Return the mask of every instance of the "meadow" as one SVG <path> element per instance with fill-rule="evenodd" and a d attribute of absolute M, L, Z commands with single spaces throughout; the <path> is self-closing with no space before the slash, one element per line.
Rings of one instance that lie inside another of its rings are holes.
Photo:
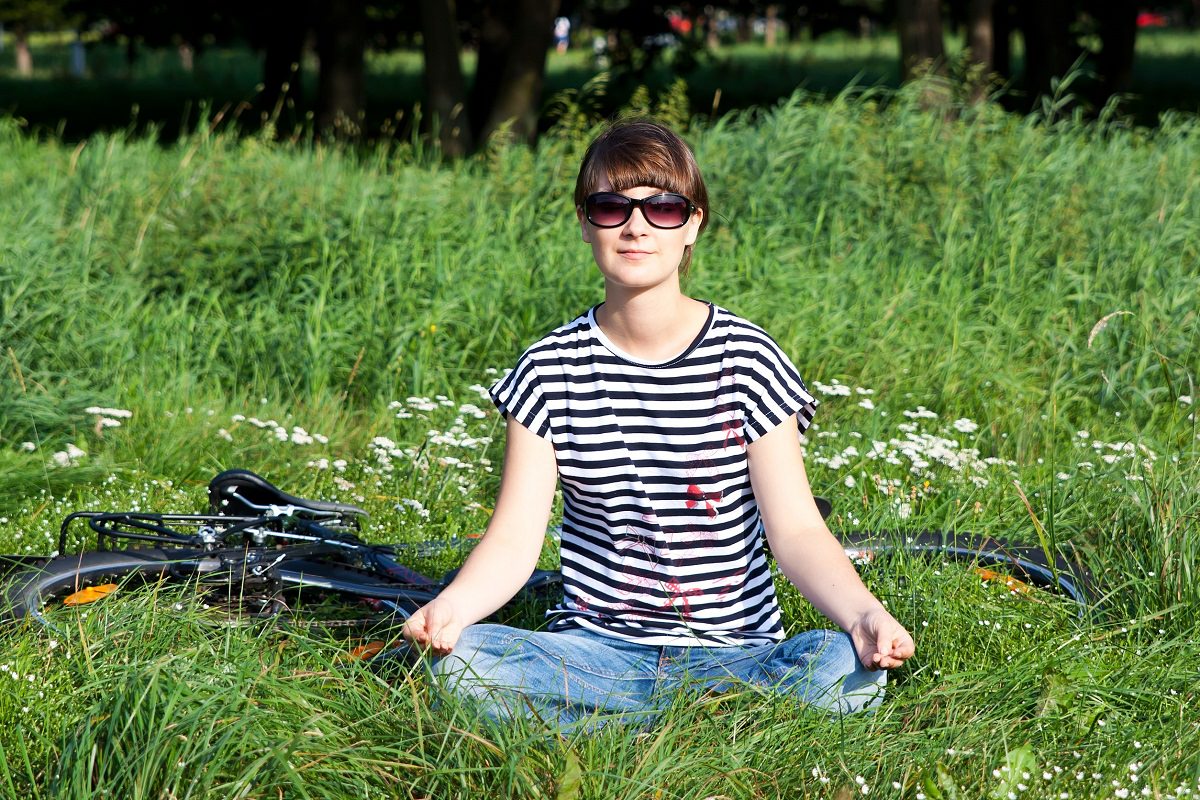
<path fill-rule="evenodd" d="M 1052 595 L 1015 592 L 955 565 L 894 558 L 861 566 L 864 578 L 916 635 L 918 655 L 892 678 L 887 701 L 874 715 L 835 720 L 749 691 L 681 697 L 655 727 L 558 737 L 534 720 L 491 729 L 436 695 L 417 668 L 368 669 L 343 657 L 351 643 L 313 629 L 221 626 L 145 596 L 93 606 L 53 632 L 28 627 L 0 632 L 0 796 L 32 798 L 367 797 L 746 798 L 769 797 L 1188 797 L 1200 793 L 1200 613 L 1200 434 L 1195 417 L 1200 295 L 1200 121 L 1170 113 L 1151 131 L 1109 114 L 1094 122 L 1055 111 L 1021 118 L 987 104 L 947 114 L 921 111 L 914 92 L 848 91 L 825 103 L 801 92 L 769 110 L 693 117 L 679 89 L 634 102 L 684 126 L 708 178 L 715 216 L 696 253 L 688 290 L 763 324 L 795 361 L 823 404 L 805 446 L 813 486 L 834 502 L 833 528 L 968 530 L 1077 550 L 1092 570 L 1100 597 L 1087 613 Z M 70 142 L 0 120 L 0 553 L 49 553 L 64 515 L 81 508 L 200 509 L 207 479 L 223 467 L 253 468 L 294 493 L 360 503 L 371 511 L 370 535 L 382 541 L 445 539 L 482 530 L 496 485 L 503 426 L 481 393 L 529 342 L 602 298 L 588 248 L 581 244 L 570 201 L 574 170 L 595 123 L 586 93 L 561 95 L 558 125 L 533 149 L 497 146 L 467 161 L 446 163 L 419 138 L 360 149 L 237 133 L 215 114 L 173 144 L 117 132 Z M 823 623 L 798 595 L 780 586 L 789 630 Z"/>

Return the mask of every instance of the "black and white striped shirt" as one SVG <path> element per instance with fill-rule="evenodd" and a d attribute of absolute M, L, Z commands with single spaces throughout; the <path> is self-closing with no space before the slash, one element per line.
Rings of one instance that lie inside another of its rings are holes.
<path fill-rule="evenodd" d="M 544 337 L 522 355 L 515 368 L 490 389 L 497 408 L 554 445 L 563 500 L 561 557 L 564 601 L 552 611 L 551 630 L 582 627 L 652 645 L 747 645 L 780 641 L 783 631 L 748 471 L 747 445 L 795 414 L 802 432 L 809 426 L 817 404 L 788 358 L 761 328 L 712 305 L 704 329 L 682 354 L 662 362 L 640 362 L 615 347 L 595 322 L 595 308 Z"/>

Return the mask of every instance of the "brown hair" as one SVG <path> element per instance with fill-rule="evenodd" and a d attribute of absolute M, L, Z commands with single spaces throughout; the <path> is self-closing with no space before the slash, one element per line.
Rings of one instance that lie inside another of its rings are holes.
<path fill-rule="evenodd" d="M 619 120 L 604 130 L 591 144 L 583 157 L 574 192 L 574 202 L 577 209 L 582 208 L 585 199 L 606 180 L 613 190 L 618 192 L 640 186 L 652 187 L 684 195 L 698 208 L 703 210 L 700 226 L 700 232 L 707 226 L 709 218 L 707 190 L 691 149 L 676 133 L 660 123 L 644 118 Z M 691 260 L 692 246 L 687 245 L 680 267 L 681 274 L 686 275 Z"/>

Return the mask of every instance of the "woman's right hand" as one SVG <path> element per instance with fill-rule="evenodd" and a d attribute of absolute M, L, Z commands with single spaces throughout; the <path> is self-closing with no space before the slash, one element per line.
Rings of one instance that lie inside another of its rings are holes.
<path fill-rule="evenodd" d="M 536 565 L 549 519 L 557 477 L 556 460 L 551 442 L 534 434 L 510 417 L 507 423 L 505 461 L 496 506 L 486 532 L 450 585 L 435 598 L 414 613 L 404 624 L 402 632 L 405 639 L 438 657 L 451 652 L 465 627 L 495 612 L 517 593 Z"/>
<path fill-rule="evenodd" d="M 465 626 L 460 619 L 453 602 L 444 596 L 439 596 L 412 614 L 403 626 L 402 631 L 404 638 L 421 649 L 430 651 L 437 656 L 444 656 L 451 652 Z"/>

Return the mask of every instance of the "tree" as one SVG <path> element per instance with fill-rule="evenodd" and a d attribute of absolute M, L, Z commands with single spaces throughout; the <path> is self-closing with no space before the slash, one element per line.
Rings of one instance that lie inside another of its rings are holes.
<path fill-rule="evenodd" d="M 989 77 L 996 69 L 995 55 L 996 47 L 995 4 L 994 0 L 969 0 L 967 12 L 967 59 L 969 67 L 967 78 L 971 83 L 968 89 L 972 102 L 978 102 L 986 96 Z"/>
<path fill-rule="evenodd" d="M 1023 34 L 1025 45 L 1025 85 L 1031 97 L 1037 97 L 1050 93 L 1052 80 L 1067 73 L 1082 51 L 1071 34 L 1071 25 L 1076 16 L 1071 0 L 1022 0 L 1018 5 L 1018 24 Z"/>
<path fill-rule="evenodd" d="M 319 0 L 316 13 L 316 47 L 320 65 L 318 77 L 316 123 L 317 129 L 322 133 L 354 138 L 361 134 L 361 124 L 365 108 L 365 73 L 366 17 L 365 5 L 357 0 Z"/>
<path fill-rule="evenodd" d="M 421 0 L 422 40 L 424 63 L 424 80 L 428 111 L 432 114 L 443 153 L 452 157 L 460 156 L 470 151 L 473 145 L 472 130 L 466 114 L 466 94 L 460 59 L 460 40 L 454 0 Z"/>
<path fill-rule="evenodd" d="M 1105 0 L 1101 2 L 1095 2 L 1092 9 L 1101 43 L 1101 49 L 1096 58 L 1097 70 L 1100 80 L 1100 94 L 1105 97 L 1128 90 L 1131 82 L 1137 31 L 1138 4 L 1133 0 Z"/>
<path fill-rule="evenodd" d="M 485 142 L 505 125 L 514 140 L 530 142 L 536 137 L 547 50 L 552 42 L 553 22 L 559 7 L 559 0 L 513 0 L 505 3 L 483 3 L 478 28 L 478 56 L 475 77 L 468 103 L 473 137 L 476 143 Z"/>
<path fill-rule="evenodd" d="M 67 0 L 0 0 L 0 23 L 10 25 L 14 40 L 14 53 L 17 72 L 23 77 L 30 77 L 33 72 L 33 60 L 28 41 L 30 30 L 74 28 L 79 24 L 79 16 L 70 9 Z"/>
<path fill-rule="evenodd" d="M 265 115 L 279 115 L 294 123 L 290 109 L 303 100 L 300 70 L 305 41 L 311 26 L 309 16 L 289 0 L 260 0 L 249 7 L 246 20 L 248 38 L 252 46 L 264 52 L 262 91 L 259 101 L 259 110 Z"/>
<path fill-rule="evenodd" d="M 942 72 L 945 65 L 945 49 L 940 4 L 939 0 L 897 0 L 896 9 L 901 58 L 902 74 L 905 78 L 912 78 L 927 68 Z"/>

